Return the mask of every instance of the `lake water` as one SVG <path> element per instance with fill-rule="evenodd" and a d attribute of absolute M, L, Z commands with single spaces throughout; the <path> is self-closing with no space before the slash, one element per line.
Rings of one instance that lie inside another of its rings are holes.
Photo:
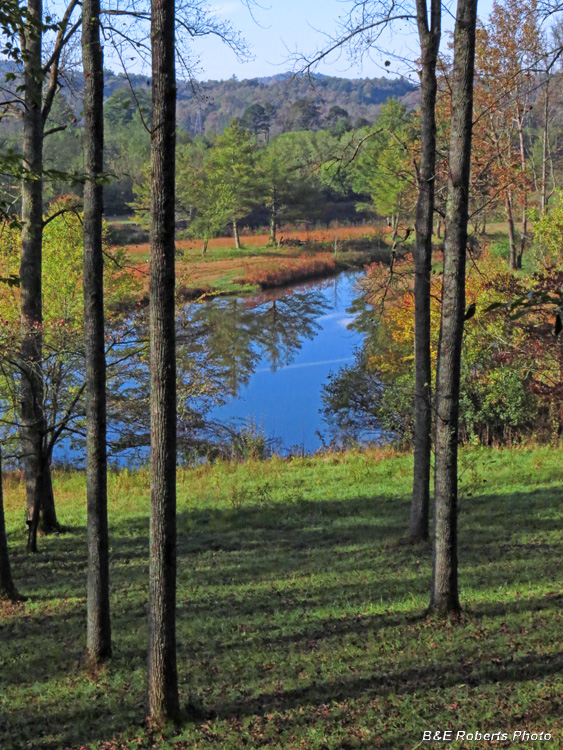
<path fill-rule="evenodd" d="M 254 305 L 266 307 L 276 300 L 291 308 L 291 300 L 297 295 L 316 295 L 324 310 L 312 320 L 314 330 L 307 335 L 302 333 L 294 350 L 289 352 L 288 359 L 280 367 L 273 363 L 267 351 L 259 349 L 259 359 L 247 385 L 240 387 L 236 398 L 232 398 L 228 403 L 213 410 L 211 416 L 220 421 L 231 419 L 252 421 L 270 437 L 277 439 L 282 451 L 295 447 L 306 452 L 313 452 L 322 445 L 318 433 L 326 432 L 321 415 L 321 389 L 330 373 L 338 370 L 340 366 L 354 361 L 354 352 L 362 343 L 362 335 L 350 329 L 353 316 L 347 311 L 357 294 L 356 284 L 362 273 L 354 272 L 316 283 L 310 283 L 261 295 L 253 300 Z"/>
<path fill-rule="evenodd" d="M 222 441 L 250 422 L 273 440 L 273 447 L 279 451 L 313 452 L 323 445 L 318 432 L 328 437 L 321 413 L 321 390 L 331 372 L 335 373 L 343 365 L 351 363 L 363 337 L 349 327 L 354 318 L 348 310 L 358 293 L 356 285 L 362 273 L 353 272 L 322 281 L 306 283 L 245 298 L 218 298 L 202 303 L 191 303 L 178 311 L 177 361 L 179 381 L 188 386 L 185 405 L 196 415 L 179 426 L 179 433 L 193 442 L 201 438 Z M 148 372 L 146 360 L 136 360 L 136 366 L 127 365 L 123 378 L 111 387 L 121 406 L 118 415 L 108 419 L 108 438 L 112 447 L 110 460 L 118 465 L 139 465 L 148 461 L 149 407 Z M 82 441 L 65 437 L 55 447 L 54 460 L 84 465 L 85 449 Z M 146 323 L 139 322 L 139 336 L 146 338 Z M 200 382 L 213 384 L 211 394 L 198 386 Z M 118 347 L 113 356 L 122 359 L 122 350 Z M 117 449 L 120 440 L 126 443 Z"/>

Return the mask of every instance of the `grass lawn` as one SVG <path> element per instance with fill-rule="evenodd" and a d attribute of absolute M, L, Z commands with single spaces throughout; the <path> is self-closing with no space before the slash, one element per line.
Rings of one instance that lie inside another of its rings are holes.
<path fill-rule="evenodd" d="M 0 631 L 0 749 L 153 748 L 274 748 L 282 750 L 354 748 L 563 747 L 563 536 L 563 465 L 559 449 L 502 450 L 482 450 L 463 453 L 460 519 L 460 584 L 464 613 L 459 623 L 425 619 L 431 572 L 431 547 L 400 544 L 408 516 L 412 456 L 380 451 L 242 464 L 226 463 L 179 473 L 179 540 L 178 638 L 181 697 L 187 713 L 181 725 L 158 732 L 143 724 L 145 710 L 148 519 L 149 473 L 121 471 L 109 477 L 114 661 L 93 674 L 84 672 L 86 559 L 84 475 L 60 472 L 55 478 L 60 520 L 73 528 L 70 534 L 40 539 L 40 553 L 33 558 L 24 554 L 23 482 L 8 476 L 5 489 L 12 561 L 17 584 L 30 600 L 20 605 L 3 604 Z M 423 731 L 509 732 L 510 740 L 485 742 L 423 742 Z M 551 732 L 552 741 L 512 742 L 513 731 Z"/>

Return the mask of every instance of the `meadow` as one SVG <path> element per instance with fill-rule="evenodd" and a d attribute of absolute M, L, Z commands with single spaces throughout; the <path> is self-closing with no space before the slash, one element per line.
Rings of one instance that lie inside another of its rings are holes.
<path fill-rule="evenodd" d="M 466 450 L 462 453 L 460 515 L 460 590 L 463 612 L 459 622 L 426 618 L 431 575 L 431 545 L 407 546 L 403 540 L 408 517 L 412 456 L 385 449 L 246 463 L 224 462 L 178 472 L 178 615 L 179 675 L 183 715 L 181 723 L 158 731 L 144 722 L 146 677 L 149 471 L 116 471 L 109 476 L 109 500 L 114 658 L 107 666 L 91 671 L 82 662 L 85 640 L 86 531 L 84 474 L 60 470 L 54 475 L 59 515 L 69 533 L 41 538 L 37 556 L 25 554 L 24 484 L 17 474 L 5 478 L 6 512 L 14 576 L 25 603 L 1 603 L 0 740 L 1 750 L 115 750 L 119 748 L 262 748 L 332 750 L 339 748 L 444 748 L 444 742 L 422 740 L 426 731 L 506 732 L 511 738 L 480 742 L 478 746 L 513 747 L 512 732 L 551 733 L 551 741 L 527 741 L 524 747 L 563 747 L 562 561 L 563 475 L 559 447 Z M 467 742 L 453 740 L 447 748 L 469 747 Z"/>

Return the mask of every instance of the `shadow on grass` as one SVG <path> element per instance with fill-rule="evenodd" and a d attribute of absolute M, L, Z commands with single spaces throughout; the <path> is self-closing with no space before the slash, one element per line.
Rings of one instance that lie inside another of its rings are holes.
<path fill-rule="evenodd" d="M 540 655 L 532 653 L 526 657 L 486 666 L 481 660 L 460 666 L 454 661 L 446 665 L 432 666 L 387 672 L 366 677 L 345 679 L 322 683 L 317 682 L 303 688 L 264 694 L 252 699 L 247 699 L 228 704 L 219 704 L 210 715 L 225 718 L 249 716 L 277 711 L 282 712 L 305 705 L 315 705 L 354 699 L 363 696 L 368 697 L 411 694 L 423 690 L 452 687 L 459 684 L 478 686 L 503 682 L 521 682 L 542 678 L 559 673 L 563 668 L 563 653 L 552 655 Z"/>
<path fill-rule="evenodd" d="M 429 549 L 396 544 L 404 532 L 409 500 L 374 498 L 259 504 L 242 507 L 185 510 L 178 516 L 178 631 L 181 684 L 186 694 L 201 695 L 205 711 L 221 720 L 358 698 L 438 689 L 548 678 L 563 668 L 562 654 L 527 653 L 500 657 L 493 627 L 483 641 L 481 658 L 464 658 L 442 645 L 432 652 L 417 639 L 430 637 L 435 627 L 425 624 L 421 605 L 430 587 Z M 111 525 L 111 555 L 114 661 L 98 675 L 86 675 L 80 666 L 85 640 L 86 529 L 42 540 L 41 552 L 33 558 L 18 552 L 14 557 L 18 587 L 32 600 L 1 624 L 0 748 L 31 746 L 34 750 L 76 747 L 115 735 L 143 720 L 146 630 L 148 519 L 134 516 Z M 527 493 L 481 496 L 465 503 L 460 525 L 462 584 L 493 592 L 525 568 L 526 581 L 555 580 L 560 568 L 560 537 L 552 536 L 559 520 L 557 493 L 548 489 Z M 559 617 L 563 597 L 557 594 L 517 599 L 514 591 L 503 602 L 480 602 L 465 615 L 467 625 L 490 618 L 495 623 L 532 612 Z M 434 657 L 409 666 L 393 650 L 378 652 L 381 636 L 400 644 L 400 653 L 429 651 Z M 334 662 L 333 672 L 309 675 L 302 687 L 293 685 L 296 673 Z M 278 666 L 270 674 L 263 665 L 271 660 Z M 362 657 L 370 647 L 374 649 L 374 660 Z"/>

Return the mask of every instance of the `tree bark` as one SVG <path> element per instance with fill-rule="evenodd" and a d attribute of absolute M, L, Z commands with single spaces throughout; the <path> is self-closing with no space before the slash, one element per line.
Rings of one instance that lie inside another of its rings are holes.
<path fill-rule="evenodd" d="M 432 0 L 430 29 L 428 25 L 428 12 L 426 0 L 417 0 L 417 15 L 421 54 L 421 152 L 418 173 L 418 196 L 416 213 L 415 270 L 414 294 L 415 298 L 415 401 L 413 490 L 409 528 L 409 538 L 413 541 L 427 540 L 429 532 L 429 514 L 432 418 L 431 401 L 431 386 L 432 372 L 430 343 L 431 333 L 430 305 L 433 220 L 435 187 L 436 133 L 436 116 L 435 111 L 437 87 L 436 68 L 441 32 L 441 5 L 439 0 Z"/>
<path fill-rule="evenodd" d="M 42 0 L 28 0 L 27 9 L 31 21 L 28 25 L 22 40 L 25 51 L 24 59 L 23 160 L 26 173 L 22 182 L 22 242 L 20 274 L 21 334 L 20 362 L 22 374 L 21 387 L 21 416 L 27 501 L 28 551 L 36 551 L 39 522 L 43 513 L 43 530 L 59 530 L 52 494 L 45 494 L 45 487 L 51 486 L 49 463 L 44 460 L 46 449 L 46 422 L 44 410 L 44 386 L 42 366 L 42 351 L 43 345 L 42 282 L 43 194 L 43 140 L 44 122 L 42 110 L 43 73 L 41 57 L 42 37 L 41 28 L 43 13 Z"/>
<path fill-rule="evenodd" d="M 233 221 L 233 231 L 236 249 L 240 249 L 241 245 L 240 244 L 240 238 L 238 224 L 236 219 L 234 220 Z"/>
<path fill-rule="evenodd" d="M 174 247 L 175 191 L 175 117 L 176 95 L 174 33 L 174 0 L 151 0 L 151 19 L 153 128 L 151 133 L 152 163 L 150 303 L 151 457 L 151 507 L 150 530 L 148 686 L 149 717 L 158 724 L 179 714 L 177 676 L 175 620 L 176 602 L 176 385 L 174 288 L 175 284 Z"/>
<path fill-rule="evenodd" d="M 505 202 L 505 209 L 507 218 L 509 237 L 509 269 L 516 269 L 516 244 L 514 222 L 512 202 L 512 194 L 508 190 Z"/>
<path fill-rule="evenodd" d="M 522 118 L 519 108 L 517 116 L 517 121 L 519 140 L 523 195 L 522 198 L 522 225 L 520 241 L 520 247 L 516 256 L 516 268 L 521 270 L 523 255 L 526 247 L 527 239 L 527 219 L 528 203 L 527 199 L 528 193 L 527 188 L 525 183 L 526 179 L 526 158 Z"/>
<path fill-rule="evenodd" d="M 87 585 L 87 657 L 91 662 L 98 663 L 111 656 L 111 633 L 109 591 L 109 553 L 107 503 L 106 404 L 106 371 L 104 317 L 102 215 L 103 211 L 103 187 L 100 180 L 103 167 L 103 54 L 100 39 L 100 0 L 83 0 L 82 13 L 82 54 L 84 74 L 84 145 L 86 180 L 84 191 L 84 215 L 83 230 L 84 264 L 83 268 L 85 353 L 86 357 L 87 503 L 88 568 Z"/>
<path fill-rule="evenodd" d="M 548 153 L 549 131 L 549 82 L 550 84 L 549 74 L 547 74 L 544 95 L 544 123 L 542 139 L 542 162 L 541 193 L 541 215 L 544 216 L 547 212 L 547 171 Z"/>
<path fill-rule="evenodd" d="M 46 433 L 44 409 L 44 388 L 42 368 L 42 279 L 43 187 L 42 179 L 43 152 L 42 86 L 43 74 L 41 63 L 42 29 L 42 0 L 28 0 L 27 9 L 31 21 L 28 25 L 23 40 L 25 49 L 24 72 L 23 144 L 22 151 L 26 173 L 22 182 L 22 243 L 20 273 L 21 328 L 21 417 L 27 499 L 28 551 L 37 551 L 37 536 L 43 496 L 43 465 L 42 456 Z"/>
<path fill-rule="evenodd" d="M 458 588 L 457 530 L 457 471 L 459 403 L 461 356 L 465 307 L 465 276 L 471 148 L 477 0 L 458 0 L 454 39 L 454 65 L 452 85 L 452 108 L 449 165 L 448 196 L 446 210 L 446 238 L 444 246 L 444 265 L 441 324 L 436 385 L 435 526 L 432 589 L 430 611 L 441 615 L 456 614 L 460 611 Z"/>
<path fill-rule="evenodd" d="M 269 231 L 269 245 L 277 245 L 277 221 L 275 204 L 273 204 L 271 209 Z"/>
<path fill-rule="evenodd" d="M 277 208 L 276 191 L 274 190 L 270 212 L 269 239 L 269 245 L 276 245 L 277 241 L 276 233 L 277 229 Z"/>
<path fill-rule="evenodd" d="M 5 523 L 3 495 L 2 456 L 0 450 L 0 599 L 17 600 L 20 598 L 12 578 L 9 556 Z"/>

